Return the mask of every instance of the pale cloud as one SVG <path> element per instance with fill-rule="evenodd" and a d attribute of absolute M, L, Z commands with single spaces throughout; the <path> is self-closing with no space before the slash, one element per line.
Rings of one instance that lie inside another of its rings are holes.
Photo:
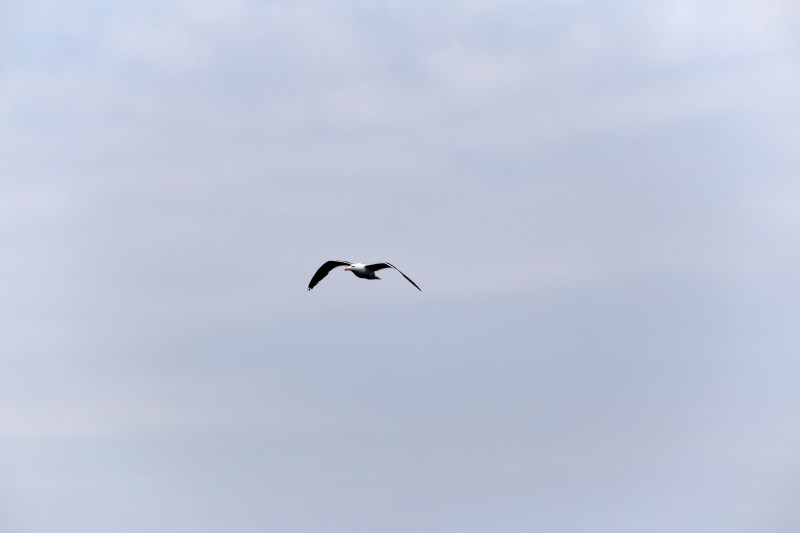
<path fill-rule="evenodd" d="M 233 0 L 222 3 L 211 0 L 185 0 L 179 2 L 182 12 L 188 22 L 208 26 L 218 26 L 238 28 L 252 16 L 258 4 L 247 0 Z"/>
<path fill-rule="evenodd" d="M 198 69 L 208 65 L 210 50 L 209 44 L 204 40 L 202 35 L 184 28 L 168 25 L 159 26 L 151 24 L 138 23 L 118 26 L 110 29 L 108 43 L 111 47 L 110 52 L 118 54 L 123 58 L 128 57 L 136 61 L 140 61 L 147 65 L 170 70 Z"/>
<path fill-rule="evenodd" d="M 42 438 L 110 438 L 121 435 L 152 435 L 165 432 L 198 431 L 232 431 L 255 430 L 272 432 L 283 431 L 299 431 L 318 432 L 338 427 L 356 427 L 370 423 L 367 414 L 354 409 L 342 411 L 288 391 L 275 377 L 258 374 L 241 375 L 235 374 L 219 375 L 212 379 L 194 379 L 190 376 L 172 375 L 142 382 L 131 367 L 127 369 L 132 375 L 116 376 L 114 389 L 99 381 L 89 388 L 77 386 L 87 368 L 76 365 L 64 368 L 60 377 L 42 375 L 39 382 L 43 386 L 50 386 L 49 393 L 62 399 L 57 406 L 22 390 L 19 383 L 11 387 L 25 402 L 12 403 L 7 402 L 0 406 L 0 437 L 7 439 Z M 19 361 L 20 375 L 40 371 L 42 367 Z M 108 366 L 101 363 L 97 370 L 108 373 Z M 33 376 L 25 375 L 24 383 L 28 383 Z"/>
<path fill-rule="evenodd" d="M 713 13 L 709 11 L 708 6 L 690 2 L 672 2 L 650 14 L 650 42 L 657 57 L 672 62 L 686 62 L 704 58 L 720 60 L 740 59 L 750 60 L 763 54 L 787 49 L 792 44 L 785 31 L 778 31 L 775 21 L 758 15 L 749 5 L 738 3 L 721 3 Z"/>
<path fill-rule="evenodd" d="M 507 57 L 494 53 L 487 53 L 481 50 L 471 50 L 460 44 L 452 44 L 441 49 L 434 50 L 422 57 L 421 61 L 426 77 L 439 93 L 439 97 L 450 105 L 457 103 L 463 105 L 490 105 L 518 92 L 521 84 L 529 82 L 529 74 L 521 57 Z"/>

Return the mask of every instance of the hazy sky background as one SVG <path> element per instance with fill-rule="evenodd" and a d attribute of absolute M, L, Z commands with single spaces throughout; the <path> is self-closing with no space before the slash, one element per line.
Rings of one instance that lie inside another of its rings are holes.
<path fill-rule="evenodd" d="M 796 533 L 800 527 L 800 8 L 792 1 L 302 1 L 11 1 L 0 1 L 0 527 L 2 533 L 485 533 L 714 533 Z M 422 287 L 422 294 L 392 271 L 372 283 L 336 270 L 311 293 L 305 287 L 317 266 L 330 258 L 393 262 Z"/>

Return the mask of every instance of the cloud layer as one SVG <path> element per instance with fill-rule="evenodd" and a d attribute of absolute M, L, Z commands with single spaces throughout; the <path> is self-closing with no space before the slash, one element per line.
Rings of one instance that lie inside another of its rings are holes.
<path fill-rule="evenodd" d="M 787 2 L 669 2 L 647 7 L 631 2 L 387 2 L 101 2 L 2 3 L 0 30 L 0 393 L 0 524 L 4 531 L 291 531 L 295 532 L 494 531 L 795 531 L 800 523 L 794 500 L 800 474 L 796 386 L 800 279 L 798 158 L 795 139 L 800 138 L 800 17 Z M 335 271 L 310 294 L 304 288 L 317 265 L 329 258 L 393 261 L 423 287 L 421 295 L 396 275 L 369 283 Z"/>

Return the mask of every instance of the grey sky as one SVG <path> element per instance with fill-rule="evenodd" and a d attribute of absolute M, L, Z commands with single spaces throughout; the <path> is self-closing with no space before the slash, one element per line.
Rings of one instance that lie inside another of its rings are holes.
<path fill-rule="evenodd" d="M 0 3 L 0 530 L 11 533 L 220 531 L 273 533 L 652 532 L 788 533 L 800 530 L 800 373 L 800 151 L 800 9 L 785 1 L 606 2 L 500 1 L 369 2 L 51 1 Z M 330 258 L 392 262 L 421 285 L 421 294 L 393 271 L 372 283 L 335 271 L 310 293 L 304 289 L 317 266 Z"/>

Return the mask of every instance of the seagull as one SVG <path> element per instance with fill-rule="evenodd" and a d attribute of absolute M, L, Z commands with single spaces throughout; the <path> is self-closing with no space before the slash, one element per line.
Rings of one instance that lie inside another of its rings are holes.
<path fill-rule="evenodd" d="M 313 276 L 308 286 L 309 291 L 313 288 L 333 269 L 340 266 L 346 266 L 345 270 L 349 270 L 359 278 L 370 279 L 381 279 L 375 273 L 376 271 L 387 268 L 391 268 L 397 271 L 419 290 L 422 291 L 411 279 L 393 265 L 387 262 L 370 264 L 356 263 L 340 260 L 329 260 L 320 267 Z"/>

